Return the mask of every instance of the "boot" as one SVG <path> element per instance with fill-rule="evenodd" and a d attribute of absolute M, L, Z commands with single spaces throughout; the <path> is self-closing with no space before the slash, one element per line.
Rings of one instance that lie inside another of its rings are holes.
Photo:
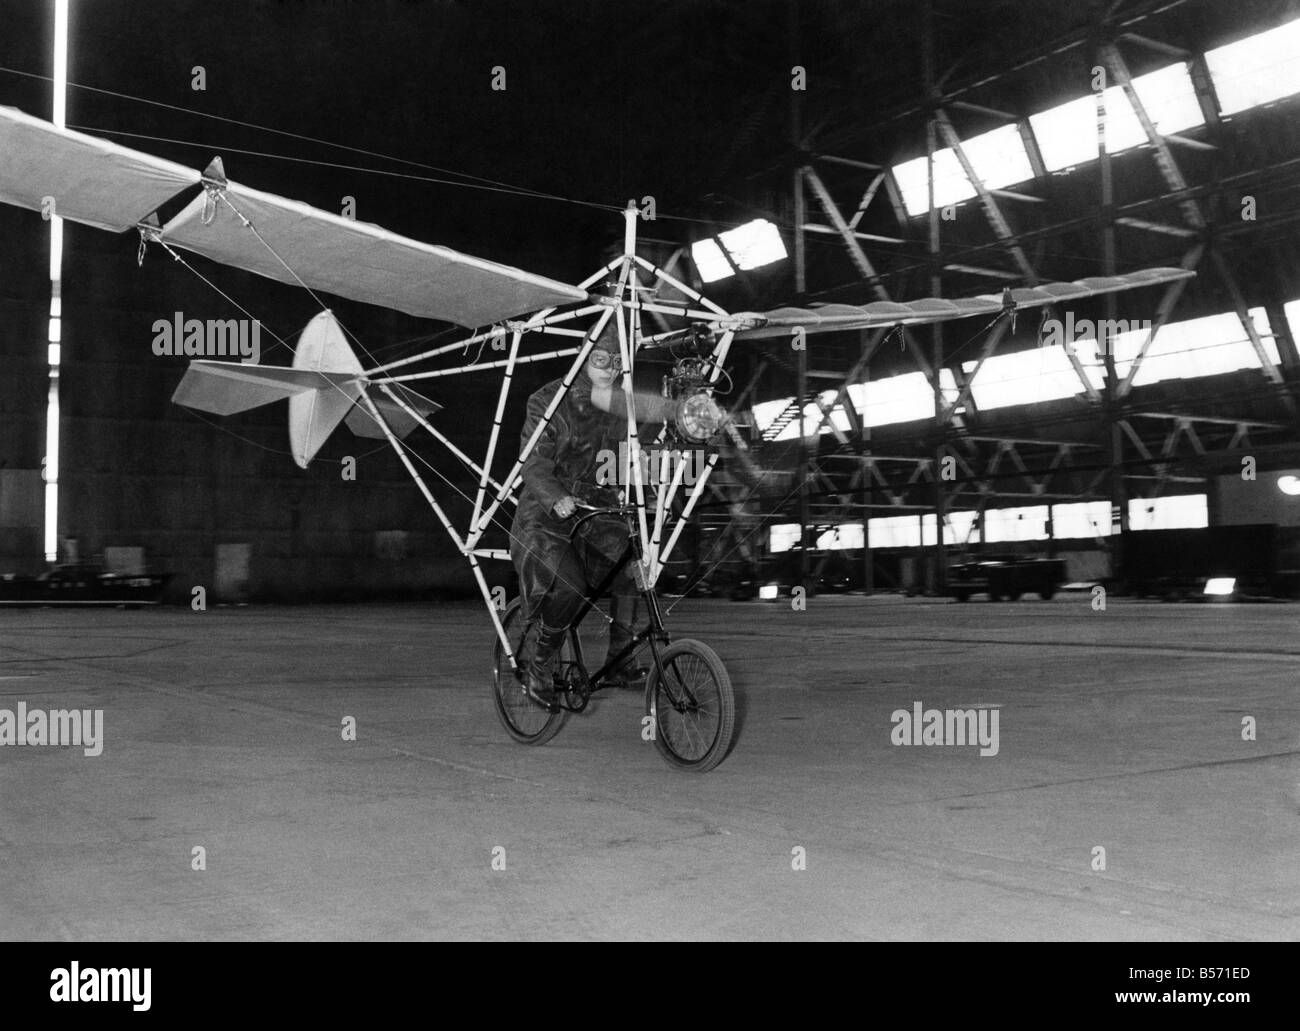
<path fill-rule="evenodd" d="M 606 658 L 606 665 L 632 642 L 637 610 L 638 595 L 611 595 L 610 612 L 611 620 L 610 637 Z M 639 664 L 635 653 L 626 657 L 621 665 L 607 675 L 606 680 L 612 685 L 627 688 L 639 688 L 648 672 L 648 667 Z"/>
<path fill-rule="evenodd" d="M 555 658 L 563 641 L 567 628 L 551 628 L 539 622 L 539 628 L 532 654 L 524 668 L 523 675 L 523 684 L 526 695 L 535 703 L 551 712 L 559 712 L 558 699 L 554 688 L 553 669 Z"/>

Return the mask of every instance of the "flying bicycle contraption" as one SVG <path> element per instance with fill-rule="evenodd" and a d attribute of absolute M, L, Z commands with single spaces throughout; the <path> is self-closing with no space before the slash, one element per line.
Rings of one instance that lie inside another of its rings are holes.
<path fill-rule="evenodd" d="M 1015 311 L 1190 277 L 1184 269 L 1158 268 L 967 298 L 789 308 L 732 314 L 636 252 L 637 209 L 625 210 L 623 252 L 576 286 L 412 239 L 234 182 L 216 158 L 201 172 L 0 106 L 0 201 L 43 212 L 52 198 L 57 216 L 112 232 L 138 232 L 140 261 L 155 246 L 191 271 L 183 251 L 306 289 L 322 308 L 301 333 L 290 367 L 202 360 L 192 361 L 172 397 L 177 404 L 225 416 L 287 398 L 291 455 L 304 469 L 342 422 L 356 435 L 387 441 L 474 575 L 496 635 L 494 680 L 498 712 L 513 738 L 535 744 L 552 737 L 568 714 L 583 709 L 606 671 L 587 672 L 575 634 L 561 668 L 561 711 L 519 709 L 519 649 L 528 628 L 518 625 L 517 609 L 498 611 L 480 563 L 510 556 L 483 541 L 504 506 L 515 503 L 521 469 L 606 328 L 612 324 L 619 338 L 627 427 L 621 482 L 630 486 L 622 507 L 586 515 L 625 519 L 633 541 L 627 556 L 651 613 L 651 624 L 633 643 L 654 653 L 645 706 L 659 751 L 676 767 L 709 770 L 725 757 L 735 720 L 730 681 L 718 656 L 698 641 L 669 641 L 653 591 L 719 460 L 716 449 L 690 477 L 684 450 L 708 444 L 727 424 L 714 397 L 734 343 L 811 333 L 918 325 L 976 316 L 1013 317 Z M 472 328 L 465 338 L 387 363 L 365 365 L 321 293 Z M 421 393 L 449 377 L 487 373 L 501 376 L 486 453 L 477 462 L 432 422 L 442 405 Z M 514 463 L 499 475 L 500 430 L 517 368 L 544 361 L 568 362 L 561 387 Z M 449 450 L 474 477 L 471 516 L 456 528 L 416 463 L 428 465 L 405 440 L 418 429 Z M 637 358 L 666 351 L 674 364 L 663 385 L 669 415 L 653 432 L 653 445 L 668 457 L 647 476 L 632 391 Z M 506 343 L 504 358 L 447 366 L 437 362 L 474 345 Z M 642 319 L 649 312 L 682 326 L 646 334 Z M 156 213 L 196 189 L 192 198 L 164 223 Z"/>

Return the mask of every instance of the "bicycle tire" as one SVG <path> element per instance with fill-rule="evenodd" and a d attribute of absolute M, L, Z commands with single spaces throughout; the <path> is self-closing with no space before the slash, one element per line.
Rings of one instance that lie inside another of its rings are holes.
<path fill-rule="evenodd" d="M 493 655 L 494 706 L 499 720 L 512 739 L 521 744 L 541 745 L 551 740 L 562 728 L 569 714 L 565 709 L 551 714 L 528 698 L 520 681 L 506 658 L 500 639 L 496 636 Z M 515 599 L 507 608 L 501 619 L 508 638 L 513 642 L 516 658 L 520 653 L 527 628 L 520 625 L 520 599 Z M 560 659 L 567 658 L 573 647 L 567 638 Z"/>
<path fill-rule="evenodd" d="M 714 769 L 728 754 L 735 728 L 735 700 L 730 676 L 721 660 L 713 649 L 697 640 L 683 639 L 672 643 L 660 653 L 659 662 L 652 666 L 646 682 L 646 705 L 654 730 L 653 741 L 661 756 L 673 767 L 685 771 L 701 773 Z M 707 713 L 707 722 L 701 727 L 700 712 Z M 687 728 L 692 726 L 701 733 L 693 735 Z M 694 736 L 698 747 L 690 747 Z M 687 669 L 696 675 L 688 677 Z"/>

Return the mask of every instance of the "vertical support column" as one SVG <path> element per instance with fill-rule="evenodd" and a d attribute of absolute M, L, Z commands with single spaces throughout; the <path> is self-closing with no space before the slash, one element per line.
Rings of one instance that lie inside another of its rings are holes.
<path fill-rule="evenodd" d="M 803 167 L 804 163 L 801 115 L 800 91 L 791 89 L 790 106 L 790 139 L 793 155 L 792 185 L 794 209 L 794 303 L 799 303 L 806 291 L 806 250 L 803 226 L 806 222 Z M 808 552 L 808 443 L 804 402 L 807 392 L 807 343 L 796 353 L 797 369 L 797 402 L 800 406 L 799 419 L 800 432 L 797 469 L 798 509 L 800 532 L 799 581 L 806 589 L 809 571 Z M 799 63 L 799 25 L 797 0 L 791 0 L 788 6 L 788 31 L 792 66 Z"/>
<path fill-rule="evenodd" d="M 925 94 L 931 106 L 926 129 L 928 212 L 928 254 L 930 265 L 930 293 L 934 298 L 942 295 L 940 213 L 936 206 L 934 166 L 938 129 L 937 88 L 935 82 L 933 0 L 926 0 L 923 12 L 923 65 Z M 942 594 L 946 581 L 946 553 L 944 545 L 944 534 L 946 501 L 941 474 L 945 431 L 945 406 L 942 394 L 941 372 L 944 366 L 943 330 L 939 322 L 931 327 L 932 347 L 931 351 L 932 383 L 935 414 L 933 440 L 933 481 L 936 536 L 932 558 L 933 567 L 930 581 L 934 594 Z M 922 537 L 922 555 L 925 549 Z"/>
<path fill-rule="evenodd" d="M 869 536 L 869 523 L 873 490 L 868 458 L 864 456 L 861 460 L 861 476 L 860 483 L 861 517 L 863 541 L 863 580 L 864 594 L 869 596 L 874 593 L 874 561 Z"/>
<path fill-rule="evenodd" d="M 862 504 L 862 521 L 864 556 L 864 590 L 867 595 L 874 593 L 874 560 L 869 537 L 869 523 L 874 493 L 874 478 L 870 456 L 871 448 L 871 430 L 865 409 L 860 420 L 861 447 L 866 454 L 862 460 L 861 472 Z M 870 361 L 863 363 L 860 374 L 860 380 L 864 389 L 864 400 L 869 389 L 870 375 Z M 863 329 L 860 333 L 860 341 L 864 355 L 869 342 L 869 332 Z"/>
<path fill-rule="evenodd" d="M 1119 422 L 1120 385 L 1116 370 L 1112 329 L 1117 313 L 1117 296 L 1110 292 L 1105 298 L 1106 314 L 1110 324 L 1097 342 L 1102 352 L 1105 380 L 1102 404 L 1101 445 L 1110 452 L 1108 483 L 1112 512 L 1119 510 L 1120 536 L 1112 536 L 1110 554 L 1112 575 L 1119 575 L 1123 568 L 1123 533 L 1129 529 L 1126 489 L 1123 473 L 1123 437 Z M 1114 275 L 1116 266 L 1116 240 L 1113 209 L 1114 204 L 1111 156 L 1106 145 L 1108 117 L 1104 90 L 1096 90 L 1097 131 L 1102 227 L 1103 275 Z M 1104 47 L 1097 47 L 1095 64 L 1103 65 L 1105 54 Z"/>
<path fill-rule="evenodd" d="M 802 168 L 804 163 L 801 118 L 801 92 L 791 88 L 790 109 L 790 142 L 793 153 L 792 192 L 794 212 L 793 257 L 794 291 L 796 304 L 806 291 L 806 250 L 804 226 L 806 222 L 805 200 Z M 797 0 L 790 0 L 787 7 L 788 15 L 788 33 L 792 66 L 799 64 L 799 25 Z"/>
<path fill-rule="evenodd" d="M 805 399 L 808 393 L 807 380 L 807 353 L 806 346 L 797 353 L 797 393 L 796 402 L 799 406 L 798 517 L 800 530 L 799 584 L 807 590 L 810 569 L 809 560 L 809 478 L 810 467 L 807 413 Z"/>
<path fill-rule="evenodd" d="M 43 474 L 45 483 L 44 498 L 44 529 L 43 536 L 45 559 L 49 562 L 58 561 L 58 508 L 60 473 L 60 403 L 59 394 L 61 355 L 61 278 L 63 239 L 63 219 L 56 214 L 50 220 L 49 274 L 51 293 L 47 338 L 48 385 L 46 421 L 46 441 Z M 69 20 L 69 0 L 55 0 L 52 95 L 52 122 L 60 128 L 66 127 L 66 108 Z"/>

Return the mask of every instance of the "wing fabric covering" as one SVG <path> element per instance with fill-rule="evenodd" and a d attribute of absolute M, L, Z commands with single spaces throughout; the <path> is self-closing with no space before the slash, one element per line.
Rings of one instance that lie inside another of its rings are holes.
<path fill-rule="evenodd" d="M 47 211 L 47 198 L 53 198 L 55 215 L 117 233 L 133 228 L 170 199 L 199 182 L 225 195 L 226 203 L 201 193 L 161 230 L 161 239 L 214 260 L 281 281 L 423 317 L 478 327 L 541 309 L 587 300 L 586 292 L 559 281 L 400 236 L 373 224 L 353 221 L 312 206 L 230 182 L 204 179 L 198 171 L 0 106 L 0 201 L 37 211 Z M 205 205 L 212 219 L 204 225 Z"/>
<path fill-rule="evenodd" d="M 370 390 L 369 395 L 395 437 L 403 438 L 420 424 L 382 392 Z M 362 406 L 357 405 L 346 418 L 346 425 L 356 436 L 374 439 L 387 439 L 382 429 Z M 399 384 L 388 384 L 388 388 L 400 396 L 409 407 L 425 418 L 441 410 L 442 406 Z"/>
<path fill-rule="evenodd" d="M 404 312 L 472 327 L 485 325 L 538 309 L 586 300 L 586 293 L 564 283 L 399 236 L 373 224 L 350 220 L 313 207 L 230 182 L 222 188 L 229 203 L 217 202 L 207 225 L 203 220 L 206 197 L 197 197 L 161 229 L 162 240 L 220 262 L 281 281 Z M 247 218 L 256 233 L 243 223 Z"/>
<path fill-rule="evenodd" d="M 10 107 L 0 107 L 0 202 L 42 212 L 46 196 L 54 200 L 53 215 L 112 232 L 127 231 L 179 192 L 200 182 L 200 172 L 38 119 Z"/>
<path fill-rule="evenodd" d="M 739 329 L 736 338 L 757 339 L 788 335 L 797 327 L 809 333 L 909 325 L 921 325 L 981 315 L 992 317 L 1005 308 L 1002 294 L 990 294 L 961 299 L 925 298 L 909 302 L 878 301 L 862 305 L 829 304 L 812 308 L 785 307 L 764 313 L 741 313 L 732 319 L 758 322 L 756 327 Z M 1088 278 L 1072 282 L 1047 284 L 1009 290 L 1016 309 L 1040 307 L 1141 287 L 1164 284 L 1193 276 L 1194 272 L 1178 268 L 1157 267 L 1115 276 Z"/>

